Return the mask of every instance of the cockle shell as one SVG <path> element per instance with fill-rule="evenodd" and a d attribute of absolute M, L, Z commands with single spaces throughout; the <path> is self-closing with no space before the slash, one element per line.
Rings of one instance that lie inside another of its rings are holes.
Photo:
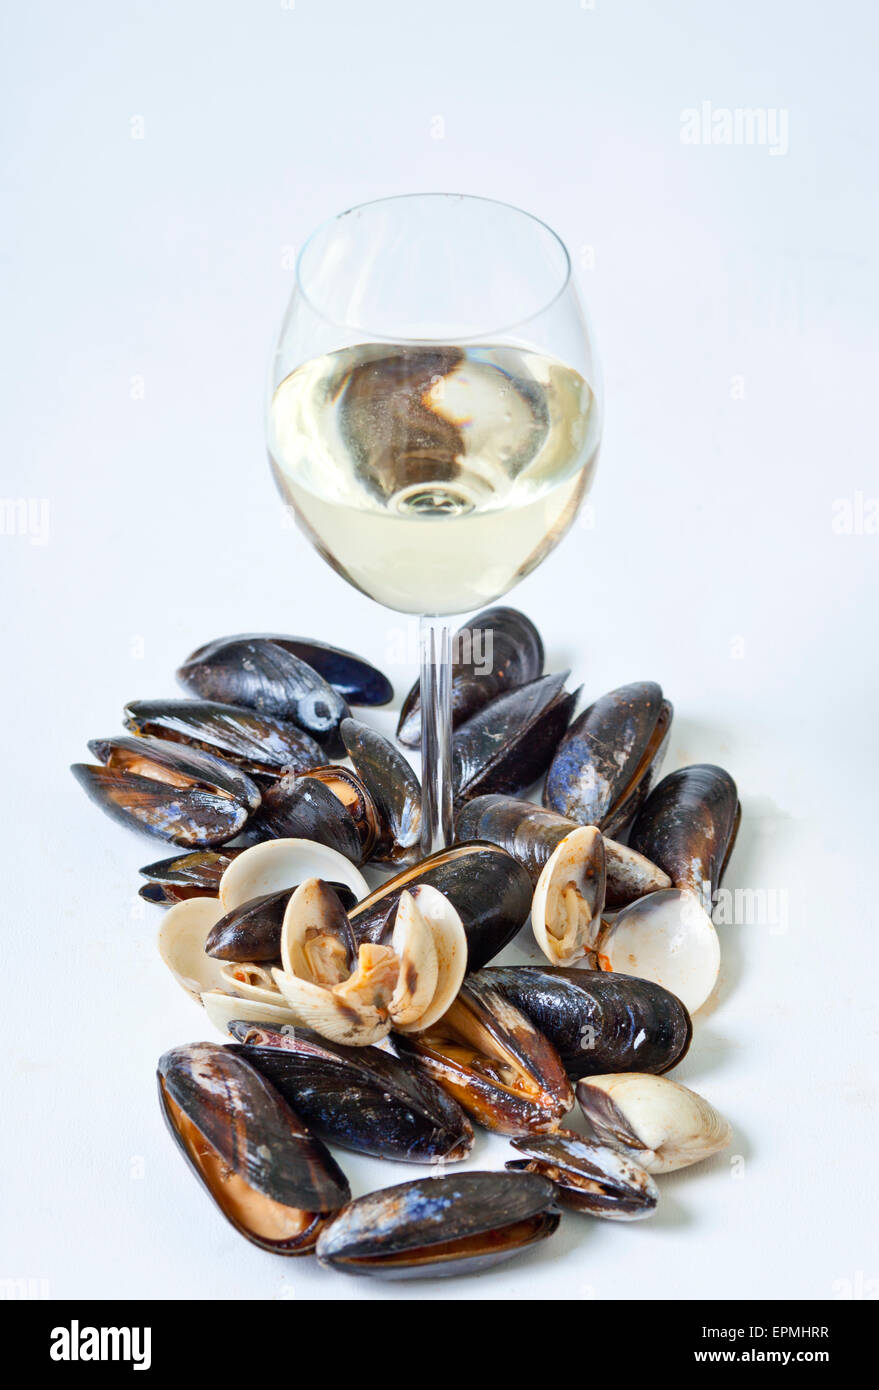
<path fill-rule="evenodd" d="M 606 878 L 605 846 L 601 833 L 594 827 L 581 827 L 568 834 L 559 844 L 541 871 L 533 896 L 531 920 L 533 933 L 544 954 L 553 965 L 568 965 L 581 958 L 594 949 L 601 923 L 601 912 L 604 905 Z"/>
<path fill-rule="evenodd" d="M 219 895 L 225 913 L 261 895 L 293 887 L 309 878 L 318 878 L 343 883 L 353 891 L 359 901 L 369 894 L 369 887 L 362 875 L 346 857 L 329 847 L 310 840 L 291 838 L 281 838 L 263 842 L 248 849 L 232 861 L 220 880 Z"/>
<path fill-rule="evenodd" d="M 423 1029 L 446 1010 L 463 982 L 467 959 L 466 938 L 461 920 L 451 903 L 437 890 L 423 884 L 401 894 L 389 945 L 361 942 L 355 962 L 333 955 L 333 943 L 341 943 L 343 932 L 327 906 L 325 885 L 311 879 L 302 884 L 291 897 L 285 914 L 281 942 L 282 968 L 272 970 L 274 982 L 298 1022 L 334 1042 L 365 1047 L 386 1036 L 394 1025 L 404 1031 Z"/>
<path fill-rule="evenodd" d="M 617 1149 L 649 1173 L 660 1174 L 695 1164 L 711 1156 L 729 1144 L 732 1133 L 729 1123 L 701 1096 L 667 1077 L 644 1073 L 619 1073 L 585 1078 L 577 1084 L 577 1098 L 595 1142 Z"/>
<path fill-rule="evenodd" d="M 602 928 L 597 947 L 601 968 L 639 977 L 660 984 L 680 999 L 692 1015 L 709 999 L 717 980 L 720 964 L 720 943 L 712 922 L 695 893 L 689 890 L 667 889 L 647 895 L 628 906 Z"/>

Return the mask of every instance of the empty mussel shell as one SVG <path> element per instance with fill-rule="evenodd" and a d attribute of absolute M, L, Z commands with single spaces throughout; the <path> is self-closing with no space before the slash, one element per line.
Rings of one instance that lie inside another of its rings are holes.
<path fill-rule="evenodd" d="M 452 752 L 453 793 L 457 805 L 482 794 L 499 793 L 515 796 L 530 787 L 548 768 L 568 723 L 577 695 L 564 690 L 568 672 L 539 678 L 502 694 L 481 709 L 454 733 Z"/>
<path fill-rule="evenodd" d="M 202 896 L 213 897 L 217 895 L 222 874 L 231 862 L 243 849 L 235 847 L 219 851 L 201 850 L 174 856 L 152 863 L 140 869 L 139 873 L 149 881 L 140 888 L 140 897 L 164 907 L 189 898 Z"/>
<path fill-rule="evenodd" d="M 650 857 L 668 873 L 675 887 L 692 889 L 699 897 L 705 910 L 710 913 L 714 894 L 719 886 L 737 835 L 741 814 L 736 785 L 730 774 L 717 765 L 696 764 L 673 771 L 659 782 L 641 808 L 630 833 L 630 842 L 633 848 Z"/>
<path fill-rule="evenodd" d="M 711 919 L 696 894 L 687 889 L 668 889 L 647 895 L 625 908 L 611 921 L 603 923 L 597 946 L 599 964 L 602 969 L 640 977 L 663 986 L 679 998 L 692 1015 L 709 999 L 718 978 L 721 957 L 719 940 Z"/>
<path fill-rule="evenodd" d="M 641 1167 L 654 1174 L 666 1173 L 704 1160 L 729 1145 L 732 1132 L 729 1123 L 701 1096 L 666 1077 L 634 1072 L 625 1074 L 593 1076 L 580 1081 L 577 1086 L 577 1099 L 587 1123 L 589 1137 L 620 1151 Z"/>
<path fill-rule="evenodd" d="M 467 941 L 468 969 L 478 969 L 502 950 L 527 920 L 531 904 L 531 885 L 527 874 L 513 858 L 497 846 L 477 842 L 452 846 L 436 853 L 397 874 L 360 901 L 348 914 L 358 941 L 386 942 L 390 936 L 397 904 L 402 893 L 422 883 L 438 889 L 453 905 L 462 920 Z"/>
<path fill-rule="evenodd" d="M 525 1155 L 525 1159 L 506 1162 L 507 1170 L 537 1173 L 556 1183 L 558 1202 L 567 1208 L 612 1220 L 633 1221 L 649 1216 L 656 1208 L 659 1196 L 658 1187 L 649 1173 L 615 1149 L 587 1141 L 574 1132 L 560 1131 L 553 1134 L 512 1139 L 512 1148 Z"/>
<path fill-rule="evenodd" d="M 459 1105 L 427 1076 L 379 1047 L 349 1048 L 327 1040 L 301 1027 L 280 1030 L 232 1020 L 228 1029 L 241 1045 L 237 1050 L 274 1086 L 314 1134 L 339 1146 L 375 1156 L 413 1163 L 463 1160 L 470 1153 L 474 1132 Z"/>
<path fill-rule="evenodd" d="M 347 1204 L 319 1238 L 317 1251 L 319 1262 L 344 1272 L 390 1278 L 442 1277 L 471 1273 L 490 1267 L 553 1234 L 560 1218 L 554 1206 L 555 1186 L 538 1175 L 491 1172 L 470 1172 L 411 1182 L 375 1192 Z"/>
<path fill-rule="evenodd" d="M 452 638 L 452 660 L 451 679 L 453 727 L 457 728 L 500 694 L 536 679 L 542 674 L 544 657 L 543 645 L 538 631 L 526 616 L 514 608 L 499 606 L 484 610 L 459 629 Z M 397 737 L 406 747 L 420 746 L 421 725 L 420 682 L 416 681 L 403 703 L 397 729 Z"/>
<path fill-rule="evenodd" d="M 570 964 L 595 950 L 605 898 L 606 861 L 604 841 L 599 831 L 592 826 L 576 828 L 561 840 L 542 870 L 534 892 L 531 918 L 534 938 L 552 965 Z"/>
<path fill-rule="evenodd" d="M 89 746 L 104 765 L 73 764 L 71 770 L 90 798 L 105 812 L 128 827 L 138 829 L 186 847 L 209 847 L 225 843 L 242 831 L 261 802 L 260 792 L 255 782 L 239 768 L 211 754 L 163 739 L 122 736 L 92 741 Z"/>
<path fill-rule="evenodd" d="M 501 966 L 482 970 L 477 978 L 493 986 L 522 1011 L 555 1046 L 570 1078 L 621 1071 L 665 1072 L 682 1060 L 693 1036 L 691 1019 L 680 999 L 652 981 L 616 974 L 562 967 Z"/>
<path fill-rule="evenodd" d="M 522 1012 L 514 1006 L 482 976 L 470 976 L 445 1014 L 426 1029 L 403 1036 L 395 1033 L 394 1040 L 398 1053 L 422 1068 L 484 1127 L 505 1134 L 537 1133 L 555 1129 L 572 1105 L 573 1093 L 557 1051 Z"/>
<path fill-rule="evenodd" d="M 249 709 L 208 700 L 164 699 L 130 702 L 125 709 L 124 725 L 133 733 L 167 739 L 211 752 L 241 767 L 252 776 L 275 775 L 284 770 L 307 768 L 321 762 L 322 750 L 315 740 L 295 725 Z"/>
<path fill-rule="evenodd" d="M 547 774 L 543 798 L 545 806 L 582 824 L 594 824 L 611 836 L 634 816 L 649 792 L 664 756 L 672 718 L 672 707 L 654 681 L 626 684 L 599 698 L 574 720 L 558 747 Z"/>
<path fill-rule="evenodd" d="M 490 794 L 474 798 L 461 807 L 456 818 L 455 831 L 458 841 L 487 840 L 507 850 L 527 871 L 535 885 L 547 861 L 563 839 L 578 827 L 578 822 L 525 800 Z M 609 910 L 619 908 L 650 892 L 672 886 L 669 876 L 640 853 L 604 836 L 606 875 L 605 905 Z"/>
<path fill-rule="evenodd" d="M 159 1061 L 157 1072 L 160 1104 L 167 1126 L 191 1170 L 230 1223 L 254 1245 L 280 1255 L 300 1255 L 312 1250 L 329 1216 L 347 1201 L 351 1193 L 343 1172 L 321 1141 L 312 1135 L 258 1071 L 230 1050 L 206 1042 L 167 1051 Z"/>
<path fill-rule="evenodd" d="M 344 749 L 339 733 L 340 721 L 349 715 L 348 706 L 336 690 L 312 667 L 281 645 L 266 638 L 245 636 L 216 639 L 195 651 L 178 670 L 177 677 L 184 688 L 203 699 L 250 708 L 267 715 L 292 722 L 305 731 L 333 756 L 343 755 Z"/>

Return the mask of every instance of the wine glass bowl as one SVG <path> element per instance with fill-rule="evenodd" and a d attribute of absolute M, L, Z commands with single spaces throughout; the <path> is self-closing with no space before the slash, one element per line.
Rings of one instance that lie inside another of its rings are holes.
<path fill-rule="evenodd" d="M 421 193 L 356 206 L 318 228 L 298 256 L 296 282 L 272 362 L 267 427 L 268 450 L 277 484 L 315 548 L 350 584 L 393 610 L 437 617 L 476 609 L 499 598 L 543 560 L 569 528 L 593 476 L 601 436 L 601 404 L 596 355 L 563 243 L 543 222 L 511 206 L 481 197 Z M 437 623 L 423 626 L 422 743 L 426 850 L 447 840 L 451 832 L 451 795 L 448 630 Z"/>
<path fill-rule="evenodd" d="M 273 364 L 268 420 L 268 446 L 276 481 L 316 548 L 350 583 L 388 607 L 411 613 L 457 614 L 495 600 L 539 564 L 566 531 L 590 482 L 601 435 L 596 362 L 563 244 L 542 222 L 518 210 L 486 199 L 445 195 L 415 195 L 372 203 L 340 215 L 313 234 L 299 257 L 296 284 Z"/>

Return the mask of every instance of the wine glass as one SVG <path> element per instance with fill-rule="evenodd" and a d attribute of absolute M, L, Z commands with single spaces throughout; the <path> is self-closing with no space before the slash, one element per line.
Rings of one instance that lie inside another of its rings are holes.
<path fill-rule="evenodd" d="M 451 653 L 448 615 L 474 610 L 500 597 L 543 560 L 570 527 L 594 472 L 602 429 L 597 360 L 563 242 L 544 223 L 515 207 L 484 198 L 449 194 L 412 194 L 358 205 L 319 227 L 303 247 L 271 370 L 267 438 L 274 477 L 302 528 L 325 560 L 356 588 L 393 610 L 420 615 L 423 819 L 422 849 L 426 855 L 452 840 Z"/>

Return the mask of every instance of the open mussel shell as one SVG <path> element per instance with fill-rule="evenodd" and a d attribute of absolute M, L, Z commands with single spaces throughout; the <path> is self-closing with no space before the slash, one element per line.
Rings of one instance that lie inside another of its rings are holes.
<path fill-rule="evenodd" d="M 553 1134 L 512 1139 L 512 1147 L 526 1157 L 506 1163 L 507 1170 L 536 1173 L 556 1183 L 558 1202 L 567 1208 L 612 1220 L 630 1221 L 645 1218 L 655 1210 L 659 1196 L 658 1187 L 648 1172 L 615 1149 L 587 1141 L 574 1132 L 559 1131 Z"/>
<path fill-rule="evenodd" d="M 483 794 L 501 793 L 515 796 L 530 787 L 548 768 L 568 723 L 577 695 L 563 688 L 569 672 L 539 678 L 500 695 L 479 711 L 454 733 L 452 750 L 453 792 L 457 804 Z"/>
<path fill-rule="evenodd" d="M 499 953 L 518 932 L 528 917 L 531 904 L 531 885 L 527 874 L 510 855 L 496 846 L 477 842 L 452 846 L 436 853 L 397 874 L 362 899 L 348 914 L 358 941 L 386 942 L 390 936 L 399 896 L 421 882 L 437 889 L 453 904 L 462 921 L 467 941 L 468 969 L 478 969 Z"/>
<path fill-rule="evenodd" d="M 540 874 L 532 901 L 532 928 L 536 941 L 552 965 L 567 965 L 593 952 L 600 927 L 605 898 L 606 860 L 603 837 L 594 826 L 575 828 L 559 842 Z"/>
<path fill-rule="evenodd" d="M 213 897 L 217 895 L 222 874 L 234 858 L 244 849 L 235 847 L 219 851 L 201 850 L 169 857 L 142 867 L 138 872 L 149 881 L 140 889 L 140 896 L 148 901 L 165 906 L 194 897 Z"/>
<path fill-rule="evenodd" d="M 462 806 L 456 818 L 455 833 L 458 840 L 487 840 L 507 850 L 527 871 L 535 885 L 547 861 L 563 839 L 578 827 L 578 822 L 523 799 L 490 794 L 477 797 Z M 641 854 L 604 836 L 606 874 L 605 905 L 609 910 L 621 907 L 648 893 L 672 886 L 669 876 Z"/>
<path fill-rule="evenodd" d="M 167 739 L 211 752 L 241 767 L 251 775 L 278 775 L 281 771 L 307 768 L 321 762 L 323 753 L 316 741 L 295 725 L 249 709 L 207 700 L 163 699 L 130 702 L 125 709 L 125 725 L 132 733 Z"/>
<path fill-rule="evenodd" d="M 344 748 L 339 733 L 339 724 L 350 713 L 346 702 L 318 672 L 280 644 L 259 636 L 219 638 L 200 648 L 187 659 L 177 672 L 178 679 L 185 688 L 202 699 L 251 708 L 261 713 L 292 722 L 309 734 L 332 756 L 343 754 Z"/>
<path fill-rule="evenodd" d="M 624 685 L 599 698 L 574 720 L 558 747 L 547 774 L 543 798 L 545 807 L 583 824 L 594 824 L 610 836 L 629 822 L 644 801 L 658 773 L 664 755 L 672 718 L 672 708 L 656 682 L 646 681 Z"/>
<path fill-rule="evenodd" d="M 484 610 L 457 631 L 452 640 L 452 665 L 451 678 L 453 727 L 458 727 L 500 694 L 536 679 L 542 674 L 544 658 L 543 645 L 538 631 L 526 616 L 513 608 L 499 606 Z M 403 703 L 397 729 L 397 737 L 406 747 L 420 746 L 421 730 L 420 682 L 416 681 Z"/>
<path fill-rule="evenodd" d="M 684 1004 L 669 991 L 647 980 L 616 974 L 561 967 L 500 966 L 481 971 L 477 979 L 492 986 L 530 1018 L 535 1027 L 551 1041 L 559 1053 L 569 1078 L 575 1079 L 592 1074 L 634 1070 L 655 1073 L 665 1072 L 682 1060 L 692 1039 L 692 1022 Z"/>
<path fill-rule="evenodd" d="M 306 773 L 285 775 L 263 791 L 262 805 L 250 822 L 245 837 L 257 844 L 268 839 L 309 839 L 328 846 L 356 864 L 363 862 L 365 844 L 372 845 L 376 834 L 353 816 L 350 802 L 340 797 L 338 771 L 347 773 L 349 783 L 354 776 L 349 769 L 318 768 Z M 334 773 L 331 781 L 324 777 L 329 772 Z"/>
<path fill-rule="evenodd" d="M 710 913 L 714 893 L 719 886 L 736 838 L 741 816 L 736 784 L 730 775 L 718 765 L 696 764 L 673 771 L 660 781 L 643 805 L 632 827 L 629 838 L 633 848 L 653 860 L 667 872 L 676 888 L 688 888 L 698 894 L 704 908 Z"/>
<path fill-rule="evenodd" d="M 520 1009 L 514 1006 L 482 976 L 470 976 L 445 1014 L 428 1028 L 406 1035 L 394 1034 L 394 1044 L 400 1054 L 422 1068 L 485 1128 L 507 1134 L 539 1133 L 555 1129 L 573 1104 L 573 1094 L 561 1059 L 553 1046 Z"/>
<path fill-rule="evenodd" d="M 90 750 L 102 761 L 102 766 L 76 764 L 70 769 L 91 799 L 113 818 L 128 826 L 187 847 L 204 848 L 222 844 L 240 834 L 261 802 L 260 788 L 241 769 L 209 753 L 162 739 L 123 736 L 90 742 Z"/>
<path fill-rule="evenodd" d="M 270 634 L 239 634 L 223 640 L 230 642 L 269 642 L 287 651 L 312 668 L 348 702 L 357 705 L 379 706 L 389 703 L 393 698 L 393 686 L 384 674 L 364 659 L 353 653 L 313 639 L 268 633 Z M 190 660 L 198 657 L 203 649 L 199 649 Z"/>
<path fill-rule="evenodd" d="M 668 889 L 647 895 L 622 910 L 612 921 L 604 923 L 597 946 L 599 962 L 603 970 L 638 976 L 661 985 L 679 998 L 692 1015 L 709 999 L 718 978 L 721 955 L 718 935 L 698 896 L 689 889 Z"/>
<path fill-rule="evenodd" d="M 703 1097 L 666 1077 L 640 1073 L 592 1076 L 577 1084 L 577 1099 L 588 1126 L 589 1137 L 620 1151 L 641 1167 L 654 1174 L 670 1172 L 704 1160 L 729 1145 L 732 1133 L 730 1125 Z"/>
<path fill-rule="evenodd" d="M 473 1131 L 461 1107 L 422 1072 L 406 1066 L 399 1058 L 377 1047 L 351 1048 L 331 1042 L 304 1028 L 275 1029 L 233 1020 L 228 1029 L 241 1045 L 237 1050 L 275 1087 L 313 1133 L 326 1141 L 363 1153 L 404 1162 L 427 1163 L 467 1158 L 473 1144 Z"/>
<path fill-rule="evenodd" d="M 387 1278 L 441 1277 L 471 1273 L 490 1267 L 554 1233 L 560 1220 L 554 1205 L 555 1185 L 537 1175 L 493 1172 L 473 1172 L 415 1181 L 375 1192 L 347 1204 L 321 1235 L 317 1251 L 319 1262 L 344 1272 Z"/>
<path fill-rule="evenodd" d="M 299 1255 L 312 1251 L 328 1217 L 351 1197 L 346 1177 L 322 1142 L 312 1135 L 258 1071 L 231 1050 L 204 1042 L 172 1049 L 161 1057 L 157 1072 L 161 1109 L 168 1127 L 187 1163 L 221 1212 L 239 1232 L 258 1247 L 281 1255 Z"/>
<path fill-rule="evenodd" d="M 366 857 L 376 862 L 392 864 L 409 864 L 419 858 L 422 817 L 422 799 L 420 783 L 413 769 L 391 742 L 366 725 L 351 718 L 341 723 L 341 734 L 347 752 L 375 807 L 377 836 Z"/>

